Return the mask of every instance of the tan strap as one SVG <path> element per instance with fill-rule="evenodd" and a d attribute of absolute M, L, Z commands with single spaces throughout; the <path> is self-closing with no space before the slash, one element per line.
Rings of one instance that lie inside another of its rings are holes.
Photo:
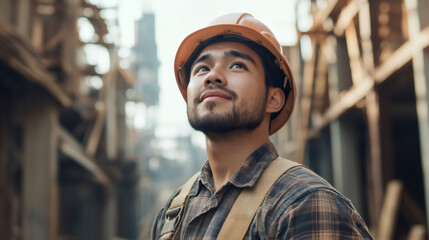
<path fill-rule="evenodd" d="M 257 210 L 264 200 L 266 195 L 278 178 L 293 167 L 302 165 L 280 157 L 271 162 L 269 166 L 265 169 L 255 185 L 255 186 L 243 189 L 235 202 L 222 227 L 218 236 L 217 240 L 239 240 L 243 239 Z"/>
<path fill-rule="evenodd" d="M 189 199 L 189 195 L 192 187 L 197 180 L 201 172 L 198 172 L 190 178 L 182 187 L 179 193 L 172 201 L 165 215 L 165 220 L 163 228 L 161 232 L 161 240 L 166 240 L 179 239 L 180 231 L 186 209 Z"/>

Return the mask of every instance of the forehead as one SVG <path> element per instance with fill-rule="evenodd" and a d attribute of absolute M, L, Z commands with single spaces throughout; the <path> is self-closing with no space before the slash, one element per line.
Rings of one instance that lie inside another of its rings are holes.
<path fill-rule="evenodd" d="M 261 63 L 260 56 L 253 50 L 244 44 L 243 43 L 235 42 L 220 42 L 209 45 L 203 49 L 197 58 L 204 55 L 209 53 L 213 54 L 217 53 L 222 54 L 227 51 L 231 51 L 231 50 L 240 52 L 248 55 L 258 62 Z"/>

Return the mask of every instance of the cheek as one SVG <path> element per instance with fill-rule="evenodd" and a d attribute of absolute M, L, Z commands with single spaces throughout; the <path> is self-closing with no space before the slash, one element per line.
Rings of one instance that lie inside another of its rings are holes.
<path fill-rule="evenodd" d="M 243 95 L 247 97 L 250 97 L 250 99 L 258 99 L 260 95 L 265 95 L 266 87 L 266 85 L 264 81 L 260 79 L 245 79 L 245 81 L 243 81 L 239 84 L 236 84 L 232 83 L 229 85 L 234 85 L 236 86 L 231 86 L 238 95 Z"/>
<path fill-rule="evenodd" d="M 192 104 L 193 101 L 196 96 L 198 95 L 200 87 L 193 81 L 190 81 L 187 88 L 187 102 L 188 104 Z"/>
<path fill-rule="evenodd" d="M 195 93 L 194 94 L 195 90 L 195 83 L 190 81 L 188 84 L 187 89 L 187 93 L 188 99 L 194 95 Z"/>

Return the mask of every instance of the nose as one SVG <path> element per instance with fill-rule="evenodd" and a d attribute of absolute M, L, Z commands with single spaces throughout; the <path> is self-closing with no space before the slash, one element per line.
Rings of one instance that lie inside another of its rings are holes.
<path fill-rule="evenodd" d="M 227 82 L 226 78 L 223 73 L 219 69 L 213 68 L 206 76 L 204 80 L 204 86 L 206 87 L 209 85 L 220 85 L 225 86 Z"/>

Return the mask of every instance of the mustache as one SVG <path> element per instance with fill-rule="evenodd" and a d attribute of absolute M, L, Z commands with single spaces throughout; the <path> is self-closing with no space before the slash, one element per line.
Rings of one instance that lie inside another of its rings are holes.
<path fill-rule="evenodd" d="M 226 93 L 230 96 L 232 100 L 236 100 L 238 97 L 238 95 L 233 91 L 223 86 L 219 85 L 211 85 L 201 90 L 198 95 L 194 98 L 194 102 L 197 103 L 201 102 L 200 101 L 200 98 L 202 94 L 206 91 L 211 90 L 218 90 L 222 91 Z"/>

